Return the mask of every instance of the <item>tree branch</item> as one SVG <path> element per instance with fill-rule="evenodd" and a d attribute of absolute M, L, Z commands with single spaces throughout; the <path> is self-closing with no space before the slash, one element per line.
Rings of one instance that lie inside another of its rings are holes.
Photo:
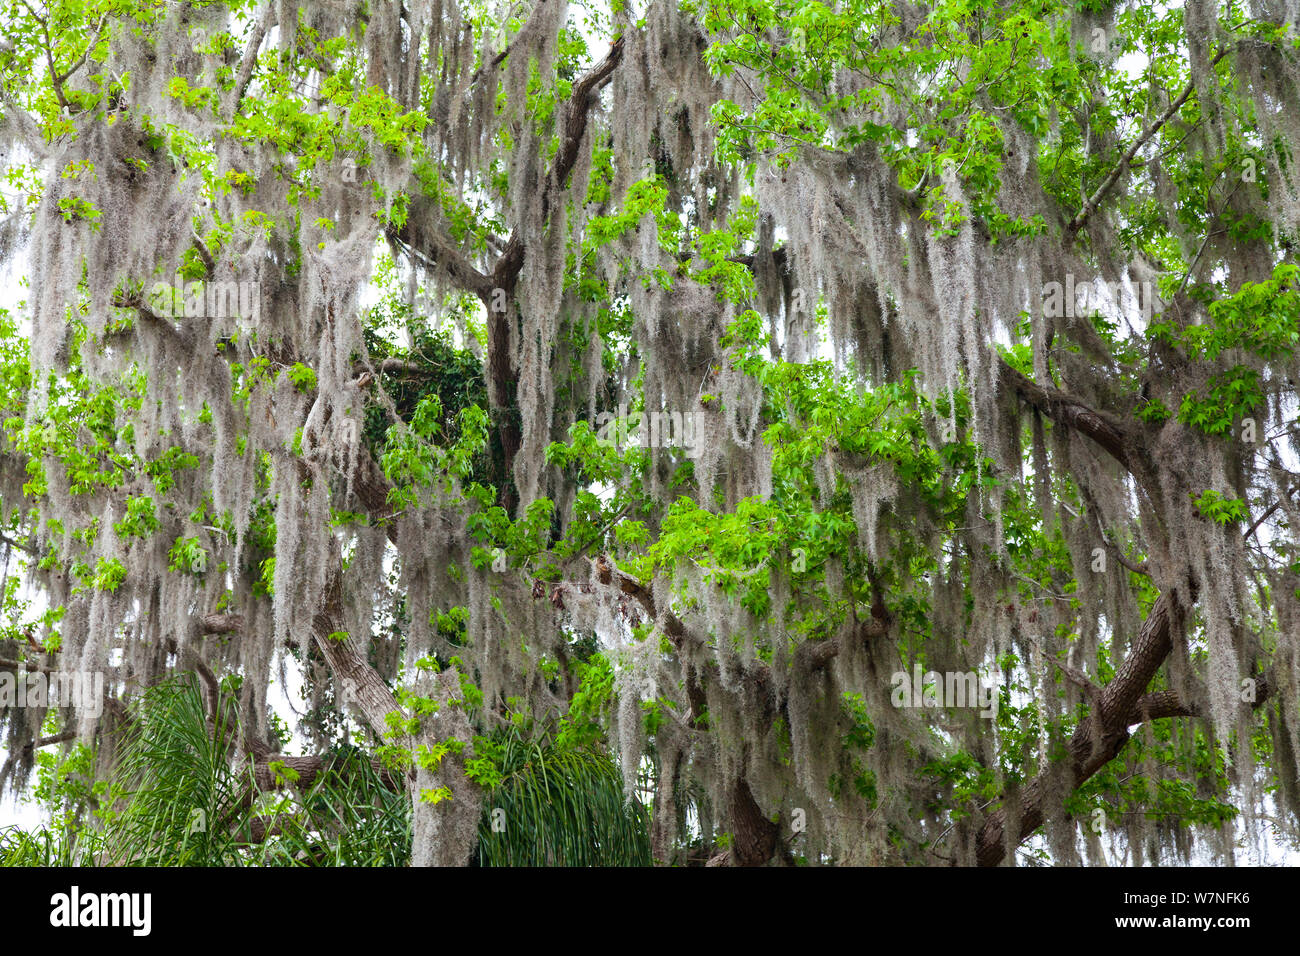
<path fill-rule="evenodd" d="M 1244 539 L 1248 539 L 1258 528 L 1265 521 L 1281 507 L 1282 503 L 1282 496 L 1278 499 L 1253 522 L 1243 536 Z M 1283 496 L 1289 499 L 1296 489 L 1293 487 L 1284 489 Z"/>
<path fill-rule="evenodd" d="M 201 620 L 201 633 L 208 635 L 218 635 L 242 633 L 244 622 L 243 615 L 233 614 L 214 613 L 204 616 Z"/>
<path fill-rule="evenodd" d="M 44 51 L 52 87 L 61 108 L 69 111 L 69 105 L 65 97 L 61 81 L 55 64 L 53 46 L 49 30 L 48 18 L 40 16 L 26 0 L 19 0 L 41 27 L 44 40 Z"/>
<path fill-rule="evenodd" d="M 376 374 L 413 375 L 420 375 L 427 374 L 430 370 L 430 366 L 399 358 L 387 358 L 372 366 L 362 363 L 354 365 L 353 374 L 358 380 L 363 376 L 372 372 Z M 359 380 L 359 386 L 364 387 Z"/>
<path fill-rule="evenodd" d="M 564 138 L 546 182 L 546 192 L 542 197 L 543 219 L 548 215 L 552 193 L 563 189 L 575 165 L 580 146 L 587 128 L 594 95 L 608 83 L 623 56 L 625 41 L 622 36 L 613 42 L 605 59 L 585 75 L 575 86 L 566 109 L 564 127 Z M 493 270 L 490 285 L 511 291 L 523 266 L 525 250 L 521 232 L 517 227 L 508 240 L 504 251 Z"/>
<path fill-rule="evenodd" d="M 1136 154 L 1181 108 L 1195 89 L 1194 81 L 1190 81 L 1180 94 L 1158 118 L 1150 124 L 1125 152 L 1103 180 L 1097 189 L 1067 226 L 1065 231 L 1064 242 L 1068 246 L 1094 213 L 1122 175 L 1129 167 Z M 1215 66 L 1229 52 L 1225 46 L 1210 62 L 1209 67 Z"/>
<path fill-rule="evenodd" d="M 268 2 L 264 7 L 242 56 L 240 68 L 226 108 L 226 122 L 233 121 L 251 80 L 259 49 L 271 25 L 277 20 L 276 4 Z"/>
<path fill-rule="evenodd" d="M 1066 757 L 1043 770 L 1020 792 L 1018 809 L 1011 819 L 1019 822 L 1013 839 L 1007 840 L 1008 813 L 1005 804 L 987 819 L 977 835 L 977 860 L 980 866 L 996 866 L 1003 858 L 1009 845 L 1018 845 L 1044 823 L 1047 795 L 1075 789 L 1118 755 L 1130 737 L 1129 726 L 1137 722 L 1134 715 L 1174 716 L 1182 713 L 1170 699 L 1155 695 L 1144 696 L 1144 691 L 1172 649 L 1172 635 L 1176 621 L 1183 615 L 1183 608 L 1174 595 L 1165 593 L 1155 602 L 1128 655 L 1112 679 L 1101 691 L 1087 720 L 1081 722 L 1069 742 Z"/>
<path fill-rule="evenodd" d="M 254 787 L 259 791 L 268 792 L 294 785 L 304 792 L 310 789 L 318 776 L 332 768 L 322 756 L 302 756 L 268 755 L 252 765 L 251 770 Z M 403 781 L 379 760 L 371 759 L 370 765 L 387 788 L 399 792 L 403 789 Z M 293 771 L 287 775 L 284 770 Z M 272 768 L 272 764 L 282 765 Z"/>
<path fill-rule="evenodd" d="M 602 584 L 615 586 L 623 593 L 635 598 L 651 620 L 658 620 L 660 616 L 652 593 L 636 579 L 617 569 L 603 553 L 591 561 L 598 581 Z M 671 642 L 680 650 L 686 642 L 703 643 L 701 639 L 690 633 L 679 617 L 669 610 L 664 610 L 663 617 L 665 630 Z"/>
<path fill-rule="evenodd" d="M 338 568 L 332 570 L 327 581 L 325 595 L 312 620 L 312 635 L 335 678 L 375 733 L 382 739 L 388 729 L 388 714 L 402 712 L 399 703 L 391 690 L 365 658 L 356 640 L 346 632 L 343 622 L 341 572 Z"/>
<path fill-rule="evenodd" d="M 1000 359 L 999 377 L 1027 403 L 1058 424 L 1071 428 L 1088 437 L 1099 445 L 1130 473 L 1134 470 L 1130 455 L 1132 433 L 1116 419 L 1097 411 L 1080 401 L 1053 387 L 1040 385 Z"/>
<path fill-rule="evenodd" d="M 103 27 L 108 17 L 108 13 L 104 12 L 100 17 L 94 29 L 92 38 L 83 52 L 77 60 L 55 79 L 55 83 L 60 87 L 84 64 L 91 50 L 98 44 Z"/>
<path fill-rule="evenodd" d="M 24 544 L 0 532 L 0 542 L 14 548 L 22 551 L 32 556 L 36 556 L 37 552 L 32 546 Z"/>
<path fill-rule="evenodd" d="M 0 660 L 0 669 L 15 671 L 24 670 L 30 672 L 38 672 L 48 674 L 59 673 L 58 668 L 48 666 L 31 661 L 22 661 L 4 658 Z"/>
<path fill-rule="evenodd" d="M 44 747 L 75 740 L 77 736 L 76 731 L 68 730 L 52 735 L 39 738 L 26 745 L 25 749 L 32 750 L 39 749 Z"/>
<path fill-rule="evenodd" d="M 454 281 L 480 297 L 490 299 L 493 287 L 492 279 L 474 267 L 450 238 L 437 231 L 415 230 L 415 216 L 409 216 L 400 230 L 390 228 L 385 232 L 386 237 L 405 252 L 409 258 L 418 260 L 427 268 L 440 268 Z"/>
<path fill-rule="evenodd" d="M 1197 708 L 1183 700 L 1174 690 L 1146 693 L 1138 699 L 1127 721 L 1130 726 L 1157 719 L 1176 717 L 1199 717 L 1203 716 Z M 1271 697 L 1273 682 L 1267 674 L 1254 679 L 1255 697 L 1251 704 L 1251 710 L 1258 709 Z"/>

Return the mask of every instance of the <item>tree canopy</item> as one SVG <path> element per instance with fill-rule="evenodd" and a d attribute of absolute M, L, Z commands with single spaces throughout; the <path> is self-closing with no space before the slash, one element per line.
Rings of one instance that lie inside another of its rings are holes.
<path fill-rule="evenodd" d="M 0 258 L 8 270 L 0 319 L 0 544 L 5 554 L 0 661 L 1 788 L 38 794 L 62 837 L 13 834 L 0 847 L 15 860 L 123 862 L 954 864 L 1254 861 L 1300 842 L 1300 432 L 1295 384 L 1300 374 L 1300 13 L 1294 0 L 642 0 L 585 5 L 556 0 L 7 0 L 0 5 Z M 44 693 L 69 675 L 102 678 L 102 694 Z"/>

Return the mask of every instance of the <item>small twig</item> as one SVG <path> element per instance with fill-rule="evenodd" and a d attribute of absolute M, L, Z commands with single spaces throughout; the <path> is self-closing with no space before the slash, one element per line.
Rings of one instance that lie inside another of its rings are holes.
<path fill-rule="evenodd" d="M 69 104 L 65 98 L 58 72 L 55 65 L 53 53 L 53 47 L 48 27 L 48 20 L 37 13 L 33 7 L 25 0 L 19 0 L 41 27 L 44 40 L 44 49 L 51 83 L 61 108 L 70 110 Z"/>
<path fill-rule="evenodd" d="M 85 62 L 91 50 L 98 44 L 104 24 L 108 16 L 107 11 L 100 16 L 96 25 L 93 38 L 88 44 L 85 50 L 81 55 L 68 69 L 58 76 L 56 82 L 60 85 L 71 77 Z"/>
<path fill-rule="evenodd" d="M 1080 687 L 1086 694 L 1091 702 L 1095 702 L 1101 693 L 1101 689 L 1084 674 L 1072 666 L 1055 659 L 1054 664 L 1068 680 Z"/>
<path fill-rule="evenodd" d="M 1158 118 L 1133 142 L 1066 228 L 1064 239 L 1068 246 L 1094 213 L 1130 164 L 1137 153 L 1181 108 L 1195 89 L 1195 82 L 1190 81 L 1180 94 Z M 1216 54 L 1209 64 L 1211 68 L 1226 56 L 1229 50 L 1226 46 Z"/>
<path fill-rule="evenodd" d="M 1262 523 L 1278 510 L 1282 503 L 1282 499 L 1279 498 L 1255 520 L 1243 535 L 1244 540 L 1250 538 Z M 1283 496 L 1287 498 L 1294 492 L 1295 488 L 1288 488 L 1283 491 Z"/>
<path fill-rule="evenodd" d="M 29 545 L 24 544 L 0 532 L 0 543 L 22 551 L 32 556 L 36 556 L 37 553 L 34 548 Z"/>
<path fill-rule="evenodd" d="M 69 730 L 52 735 L 39 738 L 26 745 L 24 749 L 29 750 L 40 749 L 44 747 L 70 741 L 76 739 L 77 732 Z"/>

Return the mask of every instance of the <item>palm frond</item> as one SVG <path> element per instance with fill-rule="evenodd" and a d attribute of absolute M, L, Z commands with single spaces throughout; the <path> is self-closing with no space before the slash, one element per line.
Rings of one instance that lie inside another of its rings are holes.
<path fill-rule="evenodd" d="M 350 866 L 403 866 L 409 862 L 412 842 L 412 814 L 408 795 L 387 786 L 366 755 L 355 749 L 331 754 L 327 769 L 317 776 L 310 789 L 303 796 L 298 811 L 272 817 L 275 834 L 267 840 L 264 861 L 269 865 Z"/>
<path fill-rule="evenodd" d="M 199 684 L 186 674 L 151 688 L 138 702 L 110 784 L 105 829 L 81 846 L 50 828 L 29 833 L 16 828 L 0 831 L 0 862 L 6 865 L 297 866 L 402 866 L 410 863 L 413 817 L 408 793 L 383 776 L 366 753 L 352 747 L 327 754 L 322 769 L 302 792 L 289 788 L 268 794 L 257 791 L 251 770 L 237 760 L 239 733 L 232 709 L 222 705 L 218 719 L 209 719 Z M 514 726 L 491 739 L 492 759 L 502 775 L 485 799 L 476 862 L 485 866 L 650 866 L 648 812 L 640 802 L 626 800 L 619 766 L 600 749 L 559 745 L 548 735 L 535 736 L 529 727 Z"/>
<path fill-rule="evenodd" d="M 106 833 L 103 862 L 118 865 L 236 866 L 241 860 L 238 851 L 241 818 L 248 816 L 253 792 L 251 775 L 232 766 L 231 754 L 240 736 L 228 708 L 222 707 L 210 723 L 199 686 L 191 675 L 183 675 L 148 689 L 139 702 L 112 780 L 110 794 L 126 803 L 111 822 Z"/>
<path fill-rule="evenodd" d="M 536 739 L 512 729 L 501 742 L 502 781 L 488 793 L 480 826 L 477 860 L 482 866 L 647 866 L 652 863 L 647 810 L 640 802 L 626 800 L 620 769 L 608 755 L 595 749 L 557 747 L 551 739 Z"/>
<path fill-rule="evenodd" d="M 77 840 L 66 831 L 48 827 L 29 832 L 15 826 L 0 829 L 0 867 L 65 867 L 81 865 L 86 855 L 79 846 Z"/>

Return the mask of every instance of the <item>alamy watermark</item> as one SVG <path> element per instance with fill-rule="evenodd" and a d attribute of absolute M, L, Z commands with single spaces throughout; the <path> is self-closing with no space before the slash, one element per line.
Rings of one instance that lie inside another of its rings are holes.
<path fill-rule="evenodd" d="M 0 671 L 0 710 L 8 708 L 22 708 L 73 707 L 81 714 L 94 718 L 102 716 L 104 704 L 104 676 L 102 672 L 49 672 L 30 671 L 24 674 Z"/>
<path fill-rule="evenodd" d="M 249 281 L 240 282 L 230 281 L 221 282 L 193 280 L 186 283 L 178 273 L 173 284 L 161 281 L 154 283 L 149 296 L 149 304 L 161 315 L 171 318 L 239 318 L 255 322 L 260 318 L 261 302 L 261 283 Z"/>
<path fill-rule="evenodd" d="M 77 928 L 81 927 L 108 928 L 118 927 L 131 929 L 134 936 L 141 937 L 151 935 L 151 893 L 145 892 L 120 893 L 81 891 L 79 886 L 73 885 L 68 893 L 57 893 L 51 896 L 50 926 L 57 928 Z"/>
<path fill-rule="evenodd" d="M 1044 315 L 1048 317 L 1083 317 L 1092 314 L 1103 302 L 1108 301 L 1118 307 L 1122 303 L 1126 286 L 1119 282 L 1106 282 L 1100 279 L 1077 282 L 1073 274 L 1066 274 L 1064 283 L 1054 281 L 1045 283 L 1042 290 Z M 1151 282 L 1140 282 L 1131 286 L 1135 306 L 1144 321 L 1161 312 L 1166 304 L 1154 293 Z"/>
<path fill-rule="evenodd" d="M 944 672 L 930 671 L 923 674 L 919 664 L 913 666 L 912 672 L 898 671 L 891 674 L 891 701 L 896 708 L 908 707 L 913 708 L 981 708 L 980 716 L 990 718 L 996 717 L 998 705 L 997 689 L 995 685 L 984 683 L 976 672 Z"/>
<path fill-rule="evenodd" d="M 620 405 L 618 412 L 601 412 L 596 419 L 598 439 L 619 448 L 635 445 L 657 448 L 678 447 L 689 451 L 699 446 L 701 438 L 701 413 L 694 411 L 685 412 L 671 411 L 629 412 L 625 405 Z"/>

